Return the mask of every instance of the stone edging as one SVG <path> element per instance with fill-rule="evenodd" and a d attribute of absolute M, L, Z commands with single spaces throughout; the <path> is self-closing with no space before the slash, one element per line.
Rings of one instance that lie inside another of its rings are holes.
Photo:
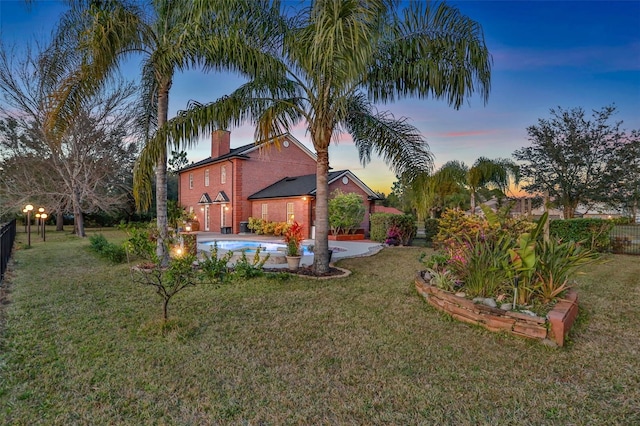
<path fill-rule="evenodd" d="M 421 272 L 417 272 L 415 280 L 416 291 L 424 297 L 429 304 L 459 320 L 468 323 L 481 326 L 491 331 L 504 331 L 516 335 L 548 342 L 552 342 L 563 347 L 567 335 L 578 313 L 578 296 L 574 289 L 570 289 L 564 298 L 559 300 L 551 311 L 547 314 L 546 318 L 532 316 L 516 312 L 505 311 L 480 304 L 476 304 L 469 300 L 438 288 L 426 282 Z"/>

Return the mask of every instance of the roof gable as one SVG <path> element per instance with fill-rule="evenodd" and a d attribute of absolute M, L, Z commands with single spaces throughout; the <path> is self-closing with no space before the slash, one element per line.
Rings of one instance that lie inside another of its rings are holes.
<path fill-rule="evenodd" d="M 315 196 L 316 192 L 316 174 L 310 174 L 301 176 L 284 178 L 249 196 L 249 200 L 297 197 L 304 196 Z M 371 198 L 378 198 L 377 194 L 368 187 L 349 170 L 328 172 L 328 183 L 330 184 L 345 177 L 349 178 Z"/>
<path fill-rule="evenodd" d="M 277 143 L 292 143 L 300 149 L 311 158 L 315 161 L 317 161 L 316 155 L 297 139 L 288 133 L 281 136 L 262 143 L 251 143 L 235 148 L 231 148 L 230 152 L 224 155 L 214 158 L 210 157 L 184 167 L 178 171 L 178 174 L 200 167 L 228 160 L 232 158 L 247 159 L 249 154 L 257 150 L 264 149 L 269 145 L 274 145 Z"/>

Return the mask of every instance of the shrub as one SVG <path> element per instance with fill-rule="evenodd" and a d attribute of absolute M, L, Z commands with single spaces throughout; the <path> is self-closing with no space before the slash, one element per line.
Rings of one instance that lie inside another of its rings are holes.
<path fill-rule="evenodd" d="M 334 236 L 339 233 L 349 234 L 357 230 L 364 219 L 366 211 L 362 197 L 355 193 L 344 193 L 338 189 L 331 193 L 332 198 L 328 202 L 329 225 Z"/>
<path fill-rule="evenodd" d="M 99 253 L 103 250 L 105 246 L 109 244 L 105 236 L 101 234 L 97 234 L 89 237 L 90 245 L 91 249 Z"/>
<path fill-rule="evenodd" d="M 461 210 L 447 209 L 442 215 L 439 221 L 439 229 L 437 235 L 433 240 L 436 247 L 449 247 L 457 244 L 457 240 L 461 236 L 473 239 L 479 235 L 487 233 L 490 228 L 488 221 L 476 215 L 468 215 Z"/>
<path fill-rule="evenodd" d="M 376 213 L 371 215 L 371 224 L 370 239 L 376 241 L 383 242 L 386 240 L 389 230 L 390 229 L 395 227 L 399 233 L 399 243 L 403 245 L 409 245 L 411 241 L 417 232 L 417 228 L 414 217 L 410 215 L 403 215 L 384 213 Z"/>
<path fill-rule="evenodd" d="M 108 242 L 106 238 L 101 234 L 97 234 L 89 237 L 90 243 L 90 248 L 101 256 L 109 260 L 114 263 L 123 263 L 126 259 L 126 252 L 124 247 Z"/>
<path fill-rule="evenodd" d="M 615 224 L 612 220 L 589 218 L 576 218 L 578 219 L 557 220 L 550 222 L 550 235 L 562 241 L 572 241 L 583 244 L 592 251 L 604 252 L 609 248 L 610 242 L 609 234 Z"/>
<path fill-rule="evenodd" d="M 224 256 L 219 256 L 219 250 L 216 242 L 212 248 L 210 255 L 203 253 L 203 259 L 198 262 L 198 265 L 202 273 L 202 278 L 206 281 L 213 283 L 225 283 L 230 277 L 228 263 L 233 255 L 232 251 L 226 252 Z"/>
<path fill-rule="evenodd" d="M 132 255 L 142 258 L 151 260 L 155 259 L 156 253 L 156 242 L 150 228 L 151 224 L 150 224 L 145 227 L 129 227 L 125 228 L 129 238 L 125 241 L 124 246 L 127 252 Z"/>
<path fill-rule="evenodd" d="M 433 219 L 429 218 L 425 220 L 425 238 L 427 242 L 432 242 L 434 237 L 438 234 L 439 228 L 439 220 L 437 219 Z"/>
<path fill-rule="evenodd" d="M 263 269 L 264 265 L 270 256 L 269 254 L 261 258 L 260 253 L 262 249 L 258 248 L 250 261 L 246 254 L 246 250 L 242 250 L 240 259 L 235 264 L 233 270 L 233 276 L 237 278 L 246 279 L 261 276 L 264 274 Z"/>

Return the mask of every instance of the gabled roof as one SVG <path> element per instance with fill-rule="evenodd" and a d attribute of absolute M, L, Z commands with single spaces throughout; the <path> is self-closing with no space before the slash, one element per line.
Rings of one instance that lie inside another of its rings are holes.
<path fill-rule="evenodd" d="M 234 158 L 249 159 L 248 154 L 259 149 L 263 149 L 268 145 L 275 144 L 276 139 L 285 139 L 298 147 L 315 161 L 317 161 L 316 155 L 297 139 L 288 133 L 281 136 L 262 143 L 252 143 L 235 148 L 231 148 L 229 153 L 223 155 L 215 158 L 209 157 L 205 159 L 189 165 L 179 170 L 178 174 L 182 173 L 186 171 L 207 165 L 216 163 Z"/>
<path fill-rule="evenodd" d="M 224 191 L 220 191 L 215 198 L 215 199 L 212 200 L 208 193 L 204 192 L 198 202 L 198 204 L 203 204 L 224 203 L 228 203 L 230 200 Z"/>
<path fill-rule="evenodd" d="M 316 192 L 316 174 L 312 174 L 294 177 L 286 177 L 263 189 L 249 196 L 248 200 L 297 197 L 306 196 L 315 196 Z M 366 193 L 370 199 L 378 199 L 377 194 L 373 191 L 352 173 L 348 170 L 328 172 L 328 183 L 330 184 L 338 180 L 346 177 L 350 179 Z"/>

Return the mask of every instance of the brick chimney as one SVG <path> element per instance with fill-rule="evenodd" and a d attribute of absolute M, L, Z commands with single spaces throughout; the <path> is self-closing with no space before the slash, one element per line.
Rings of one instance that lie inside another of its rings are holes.
<path fill-rule="evenodd" d="M 224 155 L 230 153 L 230 132 L 226 130 L 216 130 L 212 132 L 211 147 L 211 157 L 216 158 Z"/>

